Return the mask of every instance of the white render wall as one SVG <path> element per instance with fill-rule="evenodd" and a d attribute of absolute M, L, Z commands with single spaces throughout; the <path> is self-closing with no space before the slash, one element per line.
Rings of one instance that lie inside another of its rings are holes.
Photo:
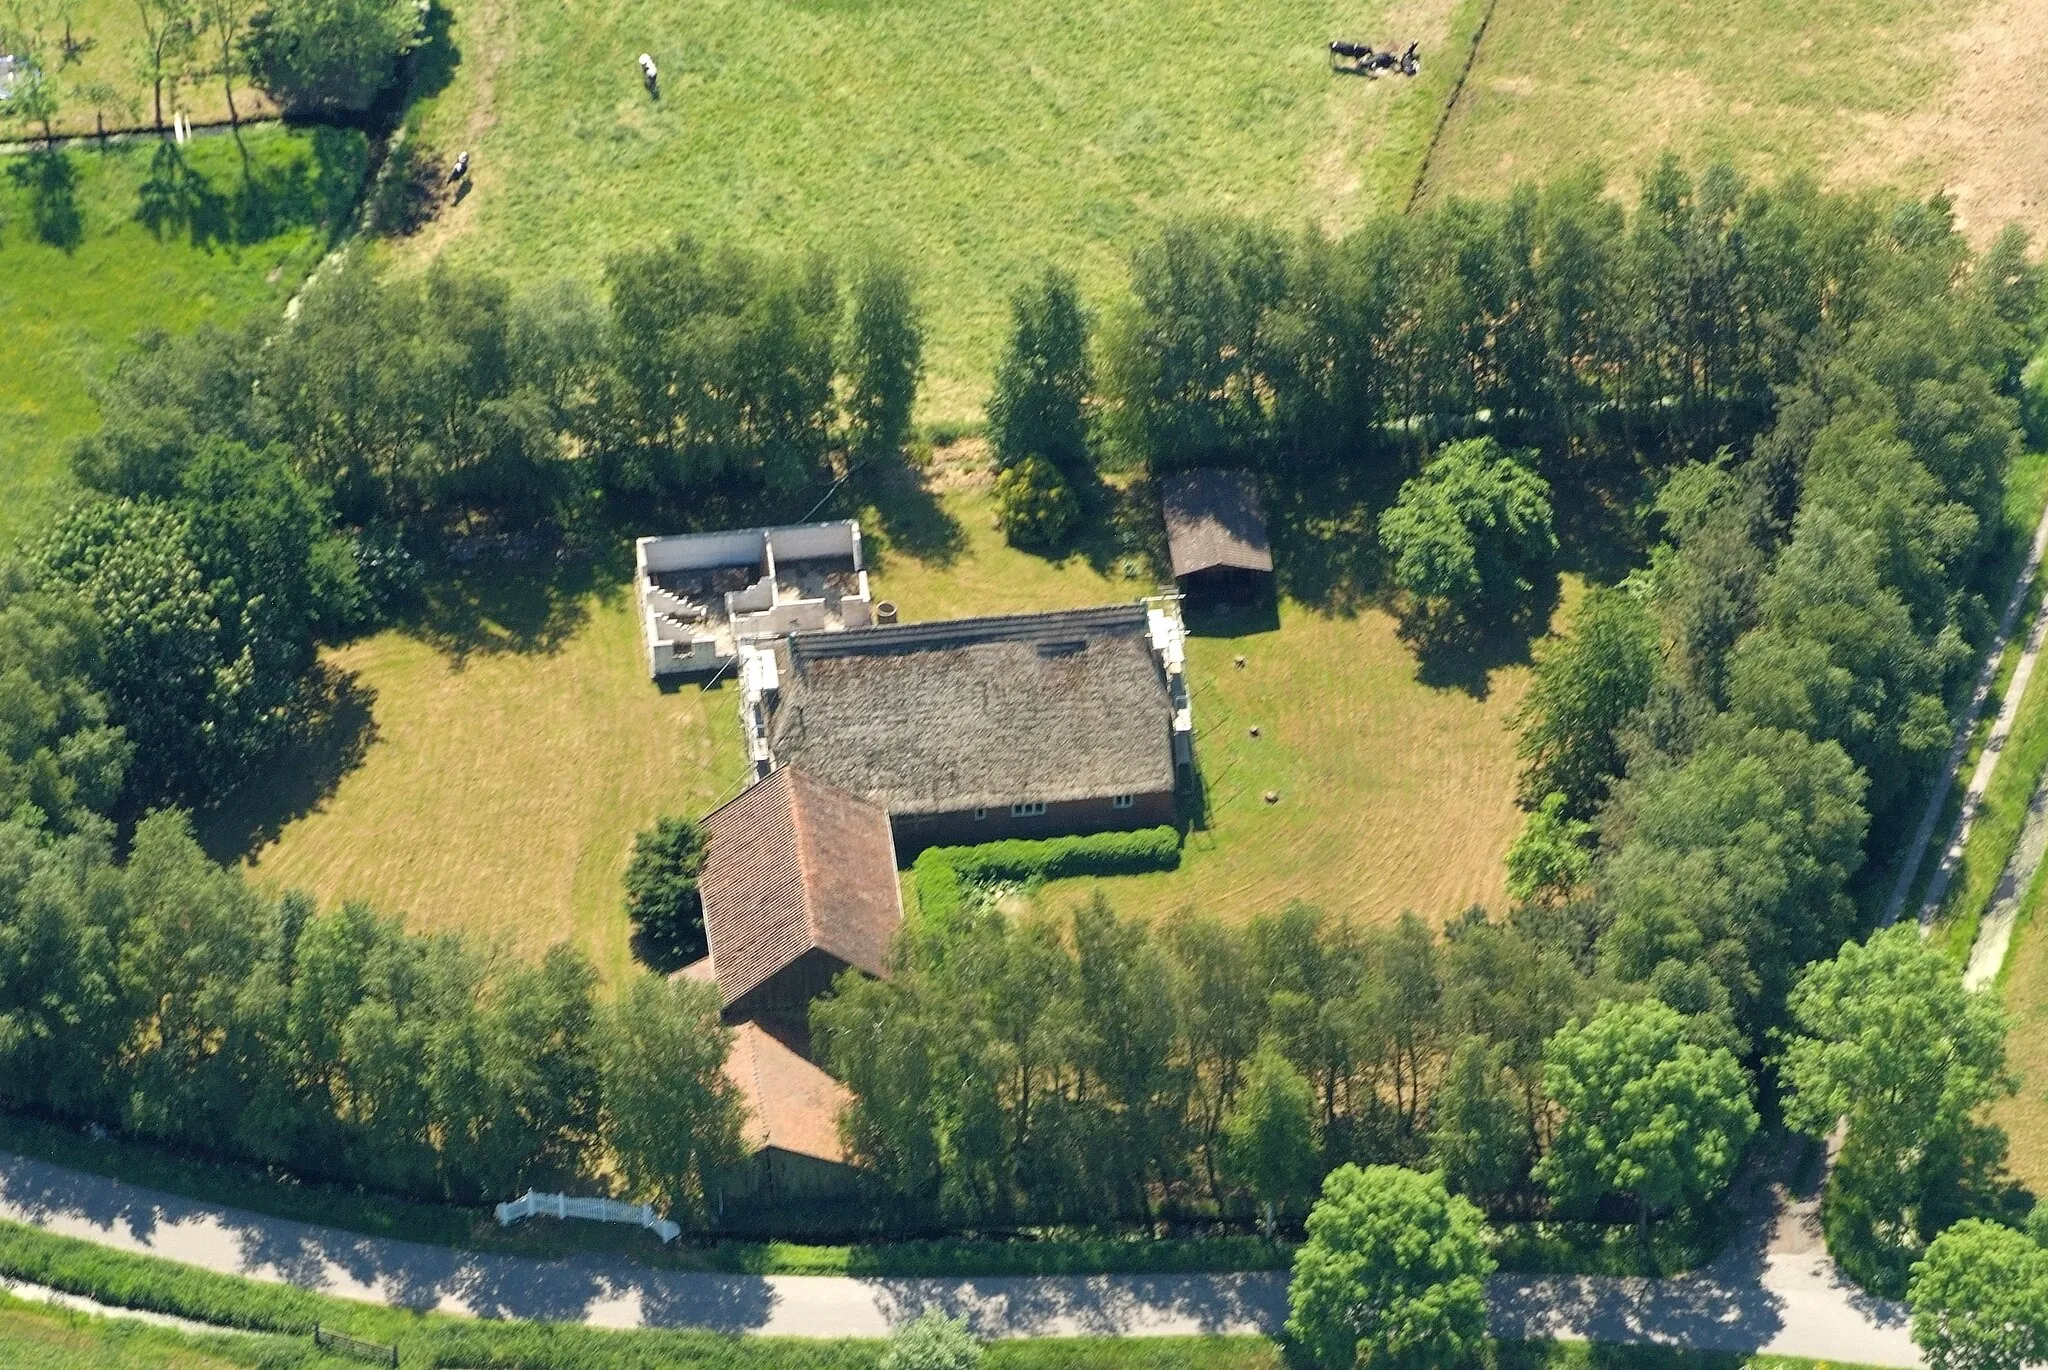
<path fill-rule="evenodd" d="M 838 601 L 840 627 L 865 627 L 873 621 L 858 524 L 853 519 L 822 523 L 639 538 L 635 547 L 638 590 L 642 601 L 643 635 L 650 677 L 715 669 L 730 664 L 739 638 L 781 637 L 791 632 L 833 627 L 827 600 L 784 599 L 775 578 L 776 563 L 830 558 L 849 558 L 857 578 L 857 593 Z M 653 576 L 666 572 L 711 570 L 726 567 L 747 568 L 755 577 L 747 587 L 725 596 L 726 622 L 693 627 L 663 622 L 649 599 Z"/>

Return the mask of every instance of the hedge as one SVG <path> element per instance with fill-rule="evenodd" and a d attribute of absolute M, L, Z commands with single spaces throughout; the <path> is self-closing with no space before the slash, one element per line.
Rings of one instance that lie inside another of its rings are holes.
<path fill-rule="evenodd" d="M 1133 874 L 1176 868 L 1180 854 L 1180 834 L 1171 825 L 1144 829 L 1042 839 L 1006 839 L 977 845 L 927 848 L 911 865 L 921 920 L 929 927 L 942 928 L 959 912 L 971 883 Z"/>

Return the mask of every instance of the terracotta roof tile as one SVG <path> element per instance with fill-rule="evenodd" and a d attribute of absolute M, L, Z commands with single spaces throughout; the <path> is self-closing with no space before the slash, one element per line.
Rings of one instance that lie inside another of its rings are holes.
<path fill-rule="evenodd" d="M 728 1006 L 814 948 L 871 974 L 885 974 L 890 943 L 902 920 L 901 894 L 887 814 L 878 807 L 785 766 L 706 817 L 706 850 L 699 881 L 714 978 Z"/>
<path fill-rule="evenodd" d="M 749 1021 L 736 1028 L 725 1069 L 743 1097 L 747 1116 L 742 1137 L 750 1148 L 769 1147 L 833 1162 L 844 1162 L 845 1154 L 837 1124 L 841 1110 L 852 1098 L 846 1087 L 755 1023 Z"/>

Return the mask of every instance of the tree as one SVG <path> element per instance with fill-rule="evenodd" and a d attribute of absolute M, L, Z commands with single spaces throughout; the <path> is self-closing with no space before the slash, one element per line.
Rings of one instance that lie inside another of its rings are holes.
<path fill-rule="evenodd" d="M 105 650 L 99 621 L 75 595 L 31 590 L 15 568 L 0 568 L 0 817 L 41 822 L 60 832 L 80 828 L 92 814 L 108 814 L 121 791 L 134 749 L 120 728 L 109 724 L 110 704 L 97 683 L 103 674 Z"/>
<path fill-rule="evenodd" d="M 706 842 L 700 826 L 685 818 L 665 815 L 638 835 L 624 879 L 629 917 L 654 949 L 681 962 L 702 957 L 707 947 L 697 881 Z"/>
<path fill-rule="evenodd" d="M 1055 545 L 1079 518 L 1079 505 L 1073 490 L 1054 465 L 1043 457 L 1028 455 L 1017 465 L 999 472 L 995 482 L 998 523 L 1010 542 L 1021 547 L 1046 548 Z"/>
<path fill-rule="evenodd" d="M 1908 1299 L 1913 1311 L 1913 1339 L 1926 1356 L 1931 1370 L 2015 1370 L 2048 1359 L 2048 1253 L 2028 1235 L 1986 1220 L 1969 1218 L 1943 1231 L 1914 1266 Z"/>
<path fill-rule="evenodd" d="M 1274 1235 L 1279 1209 L 1314 1192 L 1320 1160 L 1314 1130 L 1316 1102 L 1311 1086 L 1269 1039 L 1251 1060 L 1244 1083 L 1223 1123 L 1225 1171 L 1261 1205 L 1263 1230 L 1269 1239 Z"/>
<path fill-rule="evenodd" d="M 18 63 L 7 100 L 0 102 L 0 119 L 40 125 L 47 153 L 55 153 L 54 120 L 63 105 L 54 66 L 62 58 L 52 52 L 52 43 L 46 31 L 47 15 L 22 0 L 11 0 L 6 10 L 0 10 L 0 50 L 12 55 Z"/>
<path fill-rule="evenodd" d="M 1380 540 L 1393 561 L 1393 583 L 1409 598 L 1408 625 L 1427 640 L 1483 617 L 1508 622 L 1530 603 L 1540 582 L 1551 573 L 1556 548 L 1548 486 L 1523 456 L 1506 452 L 1490 437 L 1455 443 L 1443 448 L 1419 476 L 1404 483 L 1395 503 L 1380 517 Z"/>
<path fill-rule="evenodd" d="M 1349 1163 L 1330 1173 L 1307 1220 L 1308 1239 L 1296 1254 L 1288 1295 L 1287 1333 L 1325 1370 L 1345 1370 L 1354 1365 L 1437 1369 L 1467 1362 L 1478 1353 L 1486 1329 L 1485 1281 L 1495 1264 L 1486 1253 L 1480 1214 L 1469 1202 L 1446 1191 L 1441 1177 L 1383 1165 L 1362 1169 Z"/>
<path fill-rule="evenodd" d="M 160 133 L 164 127 L 163 106 L 163 88 L 166 75 L 176 71 L 191 55 L 197 45 L 199 20 L 196 0 L 135 0 L 143 35 L 137 43 L 137 64 L 152 90 L 154 126 Z"/>
<path fill-rule="evenodd" d="M 1527 1172 L 1534 1144 L 1521 1101 L 1508 1084 L 1504 1071 L 1505 1050 L 1474 1036 L 1464 1039 L 1455 1050 L 1433 1103 L 1430 1136 L 1430 1157 L 1452 1191 L 1482 1201 L 1499 1199 L 1521 1183 Z"/>
<path fill-rule="evenodd" d="M 1519 902 L 1564 900 L 1587 881 L 1593 858 L 1588 845 L 1594 825 L 1565 817 L 1566 796 L 1552 792 L 1528 817 L 1506 856 L 1508 893 Z"/>
<path fill-rule="evenodd" d="M 1812 965 L 1799 980 L 1789 1002 L 1792 1025 L 1780 1067 L 1788 1126 L 1821 1138 L 1846 1118 L 1849 1135 L 1829 1184 L 1822 1214 L 1831 1249 L 1857 1279 L 1891 1291 L 1902 1291 L 1907 1265 L 1920 1248 L 1925 1204 L 1945 1177 L 1981 1106 L 2015 1088 L 2005 1064 L 2005 1016 L 1996 996 L 1966 992 L 1956 969 L 1909 924 L 1875 933 L 1865 944 L 1844 943 L 1835 959 Z"/>
<path fill-rule="evenodd" d="M 915 1318 L 892 1330 L 879 1363 L 879 1370 L 975 1370 L 982 1360 L 982 1349 L 969 1330 L 966 1318 L 951 1318 L 936 1306 L 928 1306 Z"/>
<path fill-rule="evenodd" d="M 851 452 L 856 460 L 870 460 L 898 453 L 908 431 L 922 368 L 923 330 L 910 272 L 898 258 L 873 256 L 862 264 L 852 281 L 845 364 L 848 372 L 848 416 Z"/>
<path fill-rule="evenodd" d="M 420 9 L 414 0 L 272 0 L 252 18 L 242 45 L 253 80 L 281 105 L 299 112 L 358 112 L 367 109 L 391 79 L 398 58 L 413 44 L 420 24 Z"/>
<path fill-rule="evenodd" d="M 1606 795 L 1609 781 L 1622 770 L 1618 736 L 1625 721 L 1647 702 L 1658 664 L 1658 623 L 1642 600 L 1626 589 L 1593 588 L 1578 606 L 1566 635 L 1539 650 L 1530 689 L 1514 720 L 1519 730 L 1518 751 L 1524 763 L 1519 796 L 1524 807 L 1534 807 L 1552 795 L 1563 795 L 1565 817 L 1589 819 Z"/>
<path fill-rule="evenodd" d="M 1651 1212 L 1697 1206 L 1723 1191 L 1757 1126 L 1749 1079 L 1732 1052 L 1720 1047 L 1709 1051 L 1686 1039 L 1685 1019 L 1654 998 L 1630 1003 L 1607 1002 L 1588 1024 L 1570 1023 L 1553 1038 L 1547 1051 L 1543 1084 L 1563 1116 L 1550 1146 L 1534 1173 L 1560 1206 L 1580 1207 L 1609 1192 L 1633 1195 L 1645 1238 Z"/>
<path fill-rule="evenodd" d="M 1755 1041 L 1782 1017 L 1785 993 L 1798 969 L 1838 942 L 1855 924 L 1846 882 L 1861 864 L 1867 817 L 1860 803 L 1865 780 L 1834 742 L 1815 743 L 1798 732 L 1749 727 L 1733 717 L 1713 725 L 1685 764 L 1654 766 L 1622 785 L 1601 826 L 1606 853 L 1595 882 L 1611 921 L 1598 943 L 1602 962 L 1625 982 L 1646 983 L 1663 960 L 1703 961 L 1730 994 L 1739 1026 Z"/>
<path fill-rule="evenodd" d="M 676 1212 L 703 1213 L 714 1199 L 720 1174 L 741 1159 L 742 1103 L 723 1070 L 730 1043 L 713 986 L 637 976 L 606 1014 L 600 1036 L 603 1141 L 629 1196 Z"/>
<path fill-rule="evenodd" d="M 234 99 L 234 81 L 246 71 L 246 51 L 244 47 L 244 32 L 254 0 L 198 0 L 202 25 L 211 38 L 217 61 L 216 73 L 222 81 L 231 124 L 239 140 L 239 114 Z"/>
<path fill-rule="evenodd" d="M 1070 482 L 1083 480 L 1089 469 L 1088 432 L 1085 407 L 1092 382 L 1087 349 L 1091 322 L 1081 303 L 1077 284 L 1070 273 L 1049 266 L 1041 278 L 1020 288 L 1011 298 L 1012 332 L 998 366 L 988 410 L 989 441 L 998 465 L 1008 469 L 1035 455 L 1052 463 Z"/>

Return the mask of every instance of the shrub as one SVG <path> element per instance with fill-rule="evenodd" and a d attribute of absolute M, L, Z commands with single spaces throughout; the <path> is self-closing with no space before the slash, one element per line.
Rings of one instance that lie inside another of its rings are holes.
<path fill-rule="evenodd" d="M 1056 543 L 1072 528 L 1079 516 L 1079 503 L 1070 485 L 1051 462 L 1038 455 L 1028 455 L 1016 465 L 999 473 L 995 483 L 998 523 L 1009 542 L 1017 546 L 1043 548 Z"/>
<path fill-rule="evenodd" d="M 879 1363 L 879 1370 L 974 1370 L 981 1360 L 983 1350 L 970 1332 L 965 1318 L 952 1318 L 935 1306 L 926 1308 L 918 1317 L 894 1330 Z"/>
<path fill-rule="evenodd" d="M 966 896 L 959 874 L 946 855 L 950 848 L 929 848 L 913 862 L 912 871 L 920 920 L 927 929 L 942 930 L 953 922 L 965 901 Z"/>
<path fill-rule="evenodd" d="M 252 18 L 245 45 L 253 78 L 279 104 L 298 111 L 359 111 L 367 109 L 390 79 L 398 58 L 414 40 L 422 14 L 413 0 L 275 0 Z"/>
<path fill-rule="evenodd" d="M 697 824 L 682 817 L 664 816 L 637 836 L 632 857 L 624 878 L 629 916 L 652 951 L 681 963 L 703 956 L 706 946 L 702 909 L 696 885 L 706 840 Z"/>

